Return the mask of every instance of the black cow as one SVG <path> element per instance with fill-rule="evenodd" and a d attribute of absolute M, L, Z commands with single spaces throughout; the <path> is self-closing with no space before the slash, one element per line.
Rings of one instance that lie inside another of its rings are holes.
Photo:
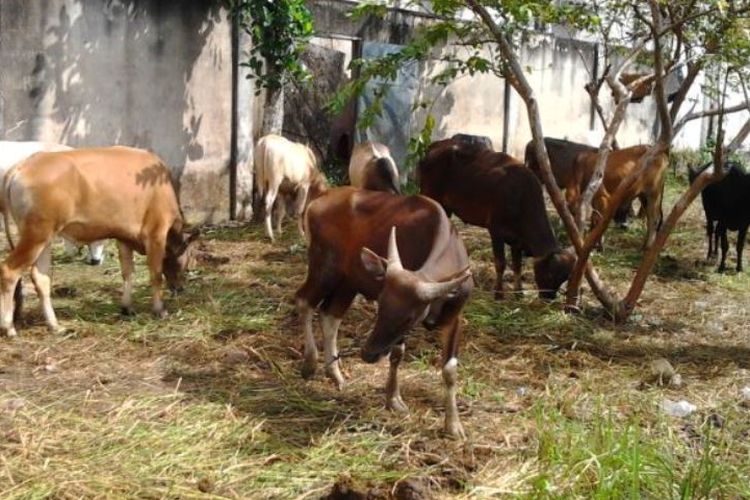
<path fill-rule="evenodd" d="M 708 243 L 707 259 L 716 258 L 719 240 L 721 240 L 721 247 L 722 253 L 718 271 L 723 272 L 726 268 L 726 258 L 728 247 L 727 230 L 738 231 L 738 235 L 736 247 L 737 253 L 737 263 L 736 268 L 738 272 L 742 272 L 742 253 L 748 228 L 750 224 L 750 173 L 746 172 L 738 162 L 726 162 L 724 167 L 727 174 L 718 182 L 708 185 L 701 193 L 702 201 L 706 219 L 706 228 Z M 711 166 L 711 162 L 695 170 L 689 168 L 689 176 L 691 184 L 705 170 Z"/>

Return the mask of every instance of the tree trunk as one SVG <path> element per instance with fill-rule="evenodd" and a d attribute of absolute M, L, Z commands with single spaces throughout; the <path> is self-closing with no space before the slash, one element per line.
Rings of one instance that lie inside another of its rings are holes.
<path fill-rule="evenodd" d="M 263 112 L 262 131 L 262 136 L 270 134 L 281 134 L 283 126 L 284 104 L 284 91 L 282 87 L 277 89 L 267 89 Z"/>

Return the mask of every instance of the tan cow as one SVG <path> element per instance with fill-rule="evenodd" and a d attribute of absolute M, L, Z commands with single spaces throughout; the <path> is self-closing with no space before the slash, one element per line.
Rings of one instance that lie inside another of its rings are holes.
<path fill-rule="evenodd" d="M 16 246 L 9 240 L 12 250 L 0 266 L 0 329 L 12 337 L 16 334 L 13 323 L 14 312 L 20 312 L 20 299 L 14 304 L 14 294 L 22 272 L 31 266 L 31 274 L 49 329 L 57 332 L 59 328 L 50 299 L 50 242 L 57 234 L 81 244 L 109 238 L 117 240 L 123 280 L 122 308 L 125 314 L 131 314 L 133 250 L 146 255 L 153 289 L 153 311 L 159 317 L 167 316 L 162 299 L 162 273 L 173 291 L 181 288 L 190 255 L 189 248 L 197 233 L 183 234 L 185 226 L 168 168 L 160 158 L 148 151 L 123 147 L 111 147 L 36 154 L 14 167 L 6 174 L 3 188 L 6 204 L 3 215 L 7 225 L 9 215 L 13 217 L 19 229 L 20 237 Z"/>
<path fill-rule="evenodd" d="M 387 146 L 377 142 L 366 141 L 356 145 L 353 150 L 349 165 L 349 172 L 350 184 L 355 187 L 372 190 L 393 192 L 395 194 L 400 194 L 399 181 L 399 172 Z"/>
<path fill-rule="evenodd" d="M 274 210 L 279 214 L 276 218 L 277 232 L 280 232 L 284 208 L 283 200 L 276 201 L 280 194 L 294 197 L 294 205 L 293 212 L 299 217 L 309 202 L 327 189 L 326 177 L 317 169 L 317 158 L 310 148 L 302 144 L 293 142 L 279 135 L 270 134 L 261 138 L 256 145 L 254 153 L 255 175 L 257 190 L 263 205 L 266 230 L 270 239 L 274 242 L 274 237 L 271 220 Z M 299 227 L 302 234 L 303 232 L 300 219 Z"/>
<path fill-rule="evenodd" d="M 45 152 L 68 151 L 72 149 L 71 147 L 52 142 L 30 141 L 0 141 L 0 180 L 10 168 L 16 164 L 24 160 L 33 154 L 39 152 Z M 104 241 L 97 241 L 88 245 L 89 253 L 88 262 L 93 265 L 98 265 L 102 263 L 104 258 Z M 73 254 L 78 252 L 78 247 L 68 240 L 65 240 L 66 253 Z M 0 211 L 4 202 L 2 194 L 0 196 Z"/>

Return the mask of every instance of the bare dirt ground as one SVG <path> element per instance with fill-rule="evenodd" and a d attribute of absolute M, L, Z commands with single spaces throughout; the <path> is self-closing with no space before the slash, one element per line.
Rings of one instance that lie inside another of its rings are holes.
<path fill-rule="evenodd" d="M 559 302 L 543 303 L 535 297 L 529 263 L 525 267 L 525 293 L 502 302 L 492 300 L 493 271 L 489 239 L 483 230 L 459 225 L 470 252 L 478 288 L 465 312 L 465 335 L 460 364 L 460 411 L 469 438 L 464 442 L 448 440 L 439 433 L 443 418 L 441 377 L 434 364 L 439 355 L 438 340 L 419 327 L 407 341 L 407 356 L 401 370 L 402 394 L 411 411 L 407 416 L 387 413 L 382 403 L 387 364 L 365 365 L 355 353 L 372 324 L 375 307 L 359 299 L 342 324 L 339 344 L 349 355 L 342 360 L 349 386 L 339 392 L 323 375 L 307 383 L 299 377 L 302 343 L 291 297 L 305 276 L 305 249 L 293 225 L 288 223 L 279 243 L 269 244 L 259 226 L 225 226 L 207 230 L 185 293 L 169 299 L 170 318 L 160 322 L 151 317 L 145 264 L 139 260 L 134 319 L 119 317 L 120 277 L 113 244 L 104 266 L 94 268 L 62 255 L 62 244 L 55 245 L 54 304 L 67 335 L 47 334 L 31 287 L 27 289 L 26 317 L 17 339 L 0 339 L 0 489 L 4 498 L 140 497 L 145 498 L 312 498 L 655 497 L 750 497 L 750 410 L 741 404 L 741 389 L 750 385 L 750 277 L 732 272 L 720 276 L 706 263 L 700 202 L 695 203 L 671 239 L 630 323 L 613 326 L 588 293 L 581 316 L 564 315 Z M 605 251 L 594 257 L 605 278 L 623 294 L 640 253 L 641 222 L 628 231 L 609 230 Z M 650 377 L 651 362 L 665 357 L 683 378 L 680 386 L 661 386 Z M 660 408 L 664 399 L 690 401 L 698 409 L 684 418 L 669 416 Z"/>

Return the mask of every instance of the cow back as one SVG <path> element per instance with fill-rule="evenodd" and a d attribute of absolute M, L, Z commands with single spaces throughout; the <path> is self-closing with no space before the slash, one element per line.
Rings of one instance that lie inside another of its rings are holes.
<path fill-rule="evenodd" d="M 9 207 L 16 221 L 24 220 L 31 216 L 52 223 L 55 227 L 70 232 L 77 240 L 85 242 L 101 239 L 116 238 L 127 241 L 140 241 L 141 235 L 151 226 L 161 225 L 169 227 L 176 221 L 183 221 L 170 171 L 159 157 L 147 151 L 118 146 L 107 148 L 95 148 L 36 154 L 19 164 L 7 174 L 5 189 Z"/>
<path fill-rule="evenodd" d="M 423 268 L 429 260 L 439 267 L 426 271 L 437 275 L 425 277 L 435 279 L 443 278 L 468 266 L 468 256 L 460 238 L 443 211 L 435 202 L 422 196 L 401 196 L 386 192 L 365 190 L 348 187 L 340 187 L 328 191 L 310 204 L 305 218 L 310 240 L 309 249 L 310 269 L 332 268 L 339 280 L 344 280 L 349 288 L 356 290 L 370 299 L 376 298 L 380 290 L 382 283 L 374 279 L 364 268 L 359 257 L 363 247 L 369 248 L 381 256 L 387 255 L 387 244 L 391 227 L 397 227 L 399 252 L 405 269 L 416 271 Z"/>

